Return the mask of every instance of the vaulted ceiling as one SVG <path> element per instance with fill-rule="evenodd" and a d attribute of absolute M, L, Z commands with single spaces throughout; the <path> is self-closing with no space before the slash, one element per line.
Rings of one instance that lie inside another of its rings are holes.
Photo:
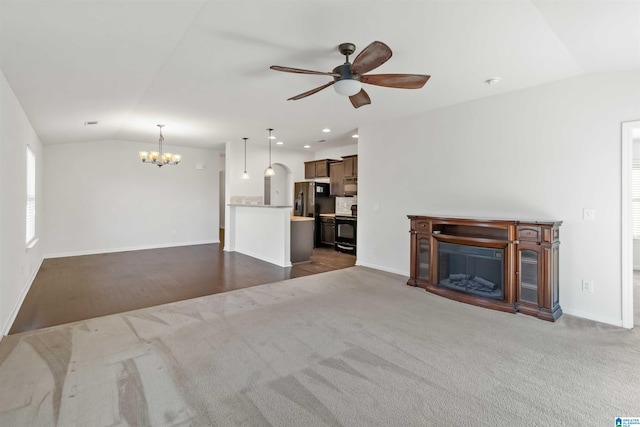
<path fill-rule="evenodd" d="M 290 148 L 299 148 L 308 143 L 316 150 L 353 142 L 350 136 L 359 126 L 507 92 L 585 73 L 632 69 L 640 71 L 640 1 L 527 1 L 321 1 L 307 0 L 285 1 L 56 1 L 0 0 L 0 66 L 44 145 L 107 139 L 156 141 L 158 122 L 163 124 L 167 144 L 210 148 L 246 137 L 266 143 L 267 127 L 275 128 L 274 134 Z M 415 73 L 433 76 L 423 89 L 411 90 L 366 86 L 373 103 L 354 110 L 348 99 L 329 88 L 296 102 L 286 99 L 326 83 L 332 77 L 283 73 L 270 70 L 269 65 L 280 65 L 328 72 L 345 61 L 336 48 L 342 42 L 356 43 L 357 53 L 375 39 L 385 42 L 393 50 L 393 57 L 374 73 Z M 501 77 L 498 85 L 486 85 L 486 79 Z M 89 120 L 99 120 L 98 126 L 83 126 Z M 333 129 L 330 134 L 321 133 L 323 128 Z"/>

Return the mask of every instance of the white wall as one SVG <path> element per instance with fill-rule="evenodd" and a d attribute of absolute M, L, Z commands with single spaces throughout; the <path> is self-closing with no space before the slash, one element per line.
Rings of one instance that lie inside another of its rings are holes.
<path fill-rule="evenodd" d="M 640 76 L 632 71 L 581 76 L 516 92 L 466 103 L 403 119 L 359 128 L 359 190 L 358 263 L 409 275 L 409 214 L 437 214 L 455 216 L 549 219 L 564 221 L 560 231 L 560 302 L 564 312 L 621 326 L 621 122 L 640 119 Z M 594 280 L 595 293 L 581 292 L 581 279 Z M 584 221 L 581 214 L 584 207 L 595 208 L 595 221 Z M 373 211 L 374 204 L 379 205 L 379 211 Z"/>
<path fill-rule="evenodd" d="M 45 210 L 43 206 L 43 153 L 42 146 L 37 136 L 3 73 L 0 72 L 0 324 L 2 335 L 7 333 L 28 290 L 42 262 L 42 251 L 43 217 Z M 36 237 L 40 239 L 36 245 L 28 250 L 25 246 L 26 223 L 26 148 L 28 144 L 36 156 Z"/>
<path fill-rule="evenodd" d="M 320 151 L 316 152 L 314 157 L 316 160 L 327 159 L 332 159 L 341 160 L 342 156 L 354 155 L 358 155 L 358 147 L 357 143 L 349 145 L 330 148 Z"/>
<path fill-rule="evenodd" d="M 633 244 L 633 262 L 634 270 L 640 270 L 640 239 L 634 239 Z M 633 156 L 634 162 L 640 161 L 640 139 L 633 139 Z M 640 296 L 637 297 L 640 298 Z"/>
<path fill-rule="evenodd" d="M 45 146 L 45 203 L 46 215 L 45 256 L 49 257 L 218 242 L 218 191 L 219 151 L 164 145 L 165 151 L 181 153 L 183 159 L 179 165 L 158 167 L 140 162 L 137 151 L 157 149 L 157 143 L 107 140 L 99 141 Z M 206 170 L 196 170 L 196 163 L 206 164 Z"/>

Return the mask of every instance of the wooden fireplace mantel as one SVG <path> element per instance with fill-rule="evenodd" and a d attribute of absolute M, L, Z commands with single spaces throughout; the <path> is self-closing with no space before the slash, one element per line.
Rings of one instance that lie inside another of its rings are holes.
<path fill-rule="evenodd" d="M 559 228 L 562 222 L 555 221 L 501 219 L 483 219 L 409 215 L 411 226 L 411 260 L 409 285 L 421 287 L 429 292 L 455 300 L 501 311 L 531 315 L 547 321 L 555 321 L 561 316 L 562 310 L 559 304 Z M 439 270 L 448 267 L 439 264 L 445 259 L 439 259 L 439 243 L 448 243 L 473 247 L 495 249 L 504 254 L 503 265 L 503 299 L 486 298 L 446 287 L 440 283 Z"/>

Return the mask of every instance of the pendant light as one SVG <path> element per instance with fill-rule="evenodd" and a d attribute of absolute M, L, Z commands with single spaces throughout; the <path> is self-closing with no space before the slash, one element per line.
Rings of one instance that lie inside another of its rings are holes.
<path fill-rule="evenodd" d="M 244 171 L 241 177 L 241 179 L 249 179 L 249 175 L 247 171 L 246 163 L 247 141 L 250 138 L 243 137 L 245 138 L 241 138 L 244 140 Z"/>
<path fill-rule="evenodd" d="M 269 136 L 268 135 L 269 151 L 269 165 L 267 169 L 265 171 L 265 176 L 269 177 L 275 175 L 275 171 L 272 167 L 271 156 L 271 140 L 276 138 L 270 134 L 273 130 L 272 128 L 268 128 Z"/>

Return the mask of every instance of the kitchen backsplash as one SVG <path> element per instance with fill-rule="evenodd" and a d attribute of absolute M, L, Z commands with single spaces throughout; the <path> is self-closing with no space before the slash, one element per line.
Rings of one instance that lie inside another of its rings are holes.
<path fill-rule="evenodd" d="M 261 196 L 231 196 L 230 199 L 230 204 L 235 204 L 256 205 L 262 205 L 265 199 Z"/>
<path fill-rule="evenodd" d="M 336 197 L 335 213 L 341 215 L 351 215 L 351 206 L 357 203 L 357 195 L 352 197 Z"/>

